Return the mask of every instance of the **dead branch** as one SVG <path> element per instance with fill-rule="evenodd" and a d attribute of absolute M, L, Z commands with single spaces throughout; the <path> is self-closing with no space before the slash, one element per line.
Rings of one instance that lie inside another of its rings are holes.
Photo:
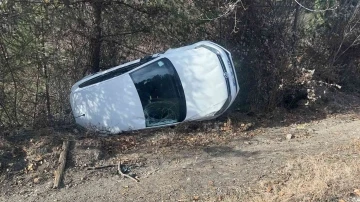
<path fill-rule="evenodd" d="M 322 12 L 336 10 L 338 7 L 338 5 L 334 6 L 335 7 L 320 10 L 318 9 L 316 10 L 308 8 L 303 5 L 296 0 L 294 0 L 298 5 L 306 10 L 313 12 Z"/>
<path fill-rule="evenodd" d="M 55 172 L 55 176 L 53 188 L 56 189 L 59 187 L 62 177 L 63 179 L 63 175 L 65 168 L 66 162 L 66 158 L 69 146 L 69 141 L 67 140 L 63 142 L 62 151 L 59 158 L 59 162 L 60 164 L 58 168 Z"/>
<path fill-rule="evenodd" d="M 206 19 L 200 19 L 203 20 L 210 21 L 225 17 L 229 15 L 235 11 L 236 11 L 236 9 L 239 3 L 240 5 L 241 3 L 241 8 L 242 6 L 243 10 L 247 10 L 247 7 L 246 9 L 242 1 L 243 0 L 237 0 L 236 2 L 232 3 L 230 3 L 228 4 L 226 9 L 225 12 L 218 16 L 214 18 L 210 18 L 206 17 Z"/>
<path fill-rule="evenodd" d="M 118 172 L 121 176 L 129 178 L 137 182 L 139 182 L 139 180 L 129 175 L 122 172 L 121 169 L 121 161 L 119 161 L 118 166 Z"/>
<path fill-rule="evenodd" d="M 116 167 L 116 165 L 104 165 L 106 166 L 101 166 L 87 167 L 86 170 L 95 170 L 107 168 L 112 167 Z"/>

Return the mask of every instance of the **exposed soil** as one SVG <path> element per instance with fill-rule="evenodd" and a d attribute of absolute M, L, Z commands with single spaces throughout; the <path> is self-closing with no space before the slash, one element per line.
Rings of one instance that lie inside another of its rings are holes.
<path fill-rule="evenodd" d="M 264 116 L 238 114 L 234 113 L 217 121 L 181 125 L 174 129 L 169 128 L 151 131 L 142 131 L 114 136 L 100 136 L 74 130 L 69 133 L 49 128 L 37 131 L 23 130 L 2 135 L 0 143 L 0 201 L 148 201 L 342 201 L 359 201 L 360 187 L 360 116 L 358 106 L 351 105 L 330 111 L 300 108 L 294 111 L 280 111 Z M 64 179 L 61 188 L 57 190 L 52 189 L 53 173 L 56 167 L 63 139 L 71 139 L 71 145 Z M 130 174 L 135 174 L 141 182 L 118 176 L 116 167 L 93 170 L 86 170 L 88 166 L 115 165 L 121 160 L 124 169 L 130 169 Z"/>

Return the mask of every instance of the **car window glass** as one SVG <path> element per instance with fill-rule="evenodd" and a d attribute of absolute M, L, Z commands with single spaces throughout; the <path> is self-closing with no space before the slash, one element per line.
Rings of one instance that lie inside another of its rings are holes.
<path fill-rule="evenodd" d="M 184 92 L 178 75 L 170 60 L 163 58 L 131 73 L 129 73 L 137 89 L 143 108 L 146 121 L 146 126 L 149 127 L 181 122 L 185 119 L 186 111 L 186 106 Z"/>
<path fill-rule="evenodd" d="M 78 85 L 81 88 L 85 87 L 98 83 L 114 78 L 130 71 L 153 59 L 156 57 L 152 56 L 146 56 L 142 58 L 141 57 L 140 61 L 132 64 L 126 65 L 128 66 L 121 67 L 106 73 L 93 78 L 86 81 Z"/>

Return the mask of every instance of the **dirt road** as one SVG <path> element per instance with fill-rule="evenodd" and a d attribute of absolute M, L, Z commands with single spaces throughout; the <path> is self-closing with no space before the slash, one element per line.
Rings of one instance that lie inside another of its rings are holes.
<path fill-rule="evenodd" d="M 105 138 L 83 138 L 75 141 L 69 155 L 71 159 L 67 167 L 63 187 L 58 190 L 51 189 L 53 163 L 42 162 L 43 166 L 39 164 L 33 169 L 21 174 L 2 174 L 0 201 L 102 201 L 342 201 L 357 201 L 360 187 L 360 115 L 355 113 L 330 116 L 305 122 L 294 122 L 280 126 L 262 125 L 249 129 L 237 130 L 247 124 L 241 124 L 235 127 L 230 123 L 231 129 L 212 128 L 207 132 L 201 129 L 182 136 L 170 129 L 161 131 L 149 132 L 140 138 L 133 135 Z M 119 160 L 141 179 L 139 183 L 119 176 L 115 168 L 92 170 L 84 169 L 90 165 L 101 165 L 116 164 Z M 126 152 L 116 152 L 126 144 L 134 147 Z M 53 155 L 45 157 L 56 159 L 56 148 Z M 33 145 L 38 141 L 45 141 L 42 139 L 35 139 Z M 61 141 L 55 144 L 61 145 Z"/>

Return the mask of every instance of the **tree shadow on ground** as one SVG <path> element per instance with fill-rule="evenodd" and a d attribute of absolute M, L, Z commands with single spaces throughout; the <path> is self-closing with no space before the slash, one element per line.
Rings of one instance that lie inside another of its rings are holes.
<path fill-rule="evenodd" d="M 358 95 L 342 93 L 342 92 L 331 93 L 328 98 L 319 100 L 315 103 L 308 105 L 299 105 L 298 107 L 290 109 L 286 109 L 282 107 L 279 107 L 272 111 L 267 113 L 263 112 L 255 112 L 251 111 L 246 113 L 236 113 L 236 109 L 227 113 L 227 114 L 219 118 L 223 120 L 228 119 L 232 119 L 233 127 L 237 128 L 241 128 L 244 123 L 252 123 L 251 128 L 247 128 L 245 129 L 250 130 L 262 127 L 263 128 L 286 127 L 295 124 L 302 124 L 309 123 L 313 121 L 319 121 L 331 117 L 344 114 L 360 114 L 360 96 Z"/>
<path fill-rule="evenodd" d="M 249 157 L 258 155 L 261 152 L 257 151 L 251 152 L 238 150 L 228 146 L 208 146 L 210 147 L 206 147 L 202 150 L 211 156 L 214 157 L 226 157 L 230 156 L 239 157 Z"/>

